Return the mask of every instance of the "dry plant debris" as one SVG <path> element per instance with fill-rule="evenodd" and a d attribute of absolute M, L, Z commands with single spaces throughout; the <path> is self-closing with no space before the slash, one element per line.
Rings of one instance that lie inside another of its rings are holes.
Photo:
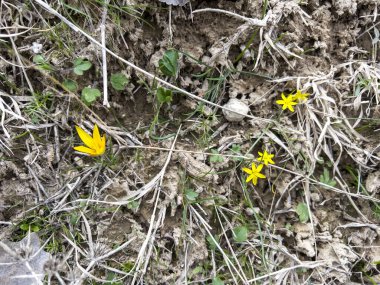
<path fill-rule="evenodd" d="M 0 278 L 9 284 L 151 284 L 338 284 L 380 284 L 380 42 L 378 0 L 347 1 L 293 0 L 240 0 L 236 1 L 168 0 L 81 1 L 73 0 L 1 0 L 0 5 L 0 241 Z"/>

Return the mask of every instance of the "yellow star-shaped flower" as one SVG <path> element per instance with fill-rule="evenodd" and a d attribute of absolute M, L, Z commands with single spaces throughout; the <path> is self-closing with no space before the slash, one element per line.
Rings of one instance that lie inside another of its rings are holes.
<path fill-rule="evenodd" d="M 307 100 L 309 95 L 311 94 L 307 93 L 303 93 L 299 90 L 297 90 L 296 94 L 293 95 L 295 100 L 299 101 L 297 102 L 302 102 Z"/>
<path fill-rule="evenodd" d="M 248 174 L 250 174 L 249 175 L 246 180 L 246 182 L 248 182 L 252 180 L 253 185 L 256 185 L 258 180 L 258 178 L 266 178 L 266 176 L 264 174 L 260 173 L 264 165 L 262 164 L 261 164 L 256 167 L 255 163 L 252 163 L 252 169 L 246 168 L 242 168 L 242 170 Z"/>
<path fill-rule="evenodd" d="M 93 157 L 102 155 L 105 151 L 106 145 L 106 137 L 104 134 L 101 138 L 98 127 L 95 123 L 92 137 L 81 128 L 78 126 L 76 126 L 76 129 L 79 136 L 82 141 L 86 146 L 78 146 L 74 147 L 74 150 Z"/>
<path fill-rule="evenodd" d="M 272 154 L 268 153 L 265 149 L 264 153 L 260 152 L 258 152 L 258 153 L 260 157 L 256 160 L 262 162 L 265 164 L 263 165 L 274 164 L 276 163 L 271 159 L 274 157 L 274 154 Z"/>
<path fill-rule="evenodd" d="M 286 97 L 283 92 L 281 95 L 282 96 L 282 100 L 277 100 L 276 103 L 280 105 L 284 105 L 282 106 L 282 110 L 284 110 L 288 109 L 292 112 L 294 112 L 294 110 L 293 106 L 298 104 L 293 100 L 295 100 L 294 95 L 291 95 L 291 94 L 287 97 Z"/>

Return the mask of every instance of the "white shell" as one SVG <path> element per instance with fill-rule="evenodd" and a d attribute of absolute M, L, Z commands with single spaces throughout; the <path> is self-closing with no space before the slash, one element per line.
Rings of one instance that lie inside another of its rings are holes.
<path fill-rule="evenodd" d="M 189 0 L 160 0 L 158 1 L 163 2 L 169 5 L 178 5 L 182 6 L 189 2 Z"/>
<path fill-rule="evenodd" d="M 223 113 L 226 119 L 231 122 L 238 122 L 243 120 L 245 116 L 243 115 L 247 115 L 249 111 L 249 106 L 244 103 L 238 99 L 234 98 L 231 98 L 224 106 L 224 107 L 234 111 L 239 112 L 239 114 L 234 112 L 223 109 Z"/>

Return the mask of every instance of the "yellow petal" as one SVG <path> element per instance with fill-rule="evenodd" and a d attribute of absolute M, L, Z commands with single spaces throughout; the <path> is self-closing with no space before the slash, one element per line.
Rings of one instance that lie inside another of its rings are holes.
<path fill-rule="evenodd" d="M 248 168 L 244 168 L 246 167 L 242 168 L 243 171 L 249 174 L 252 174 L 252 170 Z"/>
<path fill-rule="evenodd" d="M 97 155 L 101 155 L 105 152 L 106 146 L 106 138 L 104 134 L 101 138 L 101 139 L 99 143 L 99 148 L 97 150 Z"/>
<path fill-rule="evenodd" d="M 259 178 L 266 178 L 266 176 L 264 174 L 258 173 L 255 175 Z"/>
<path fill-rule="evenodd" d="M 101 141 L 101 138 L 98 127 L 95 123 L 93 131 L 93 140 L 95 145 L 100 145 Z"/>
<path fill-rule="evenodd" d="M 95 150 L 92 149 L 84 146 L 78 146 L 74 147 L 74 149 L 75 150 L 82 153 L 87 154 L 91 156 L 95 156 L 96 154 Z"/>
<path fill-rule="evenodd" d="M 258 173 L 261 172 L 262 168 L 263 168 L 263 164 L 260 164 L 257 168 L 256 170 Z"/>
<path fill-rule="evenodd" d="M 76 126 L 76 129 L 79 136 L 82 141 L 87 147 L 92 148 L 93 148 L 94 142 L 93 138 L 88 134 L 81 128 L 78 126 Z"/>
<path fill-rule="evenodd" d="M 254 176 L 253 175 L 252 180 L 253 185 L 257 185 L 258 178 L 256 177 L 258 176 Z"/>
<path fill-rule="evenodd" d="M 255 176 L 253 174 L 249 175 L 246 179 L 246 182 L 248 182 L 254 178 Z"/>

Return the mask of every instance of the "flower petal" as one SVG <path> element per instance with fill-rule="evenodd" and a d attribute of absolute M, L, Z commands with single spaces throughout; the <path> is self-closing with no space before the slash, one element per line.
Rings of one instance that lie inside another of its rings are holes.
<path fill-rule="evenodd" d="M 81 128 L 78 126 L 76 126 L 76 129 L 79 136 L 82 141 L 87 147 L 92 148 L 93 148 L 94 144 L 94 141 L 92 137 L 88 134 Z"/>
<path fill-rule="evenodd" d="M 101 138 L 98 127 L 95 123 L 93 131 L 93 137 L 94 145 L 99 145 L 100 147 L 101 143 Z"/>
<path fill-rule="evenodd" d="M 92 149 L 84 146 L 78 146 L 74 147 L 74 149 L 75 150 L 82 153 L 87 154 L 91 156 L 96 156 L 96 154 L 95 150 Z"/>
<path fill-rule="evenodd" d="M 106 147 L 106 137 L 104 134 L 101 138 L 100 142 L 99 143 L 99 148 L 97 150 L 97 155 L 101 155 L 104 154 Z"/>
<path fill-rule="evenodd" d="M 249 174 L 252 174 L 252 170 L 248 168 L 244 168 L 246 167 L 242 168 L 243 171 Z"/>
<path fill-rule="evenodd" d="M 264 165 L 262 164 L 258 165 L 258 167 L 256 169 L 257 173 L 260 173 Z"/>
<path fill-rule="evenodd" d="M 256 174 L 257 178 L 266 178 L 266 176 L 264 174 L 258 173 Z"/>
<path fill-rule="evenodd" d="M 254 178 L 256 177 L 254 176 L 256 175 L 252 174 L 250 175 L 246 178 L 246 182 L 248 182 Z"/>
<path fill-rule="evenodd" d="M 257 185 L 258 177 L 257 176 L 253 176 L 252 179 L 252 181 L 253 185 Z"/>

